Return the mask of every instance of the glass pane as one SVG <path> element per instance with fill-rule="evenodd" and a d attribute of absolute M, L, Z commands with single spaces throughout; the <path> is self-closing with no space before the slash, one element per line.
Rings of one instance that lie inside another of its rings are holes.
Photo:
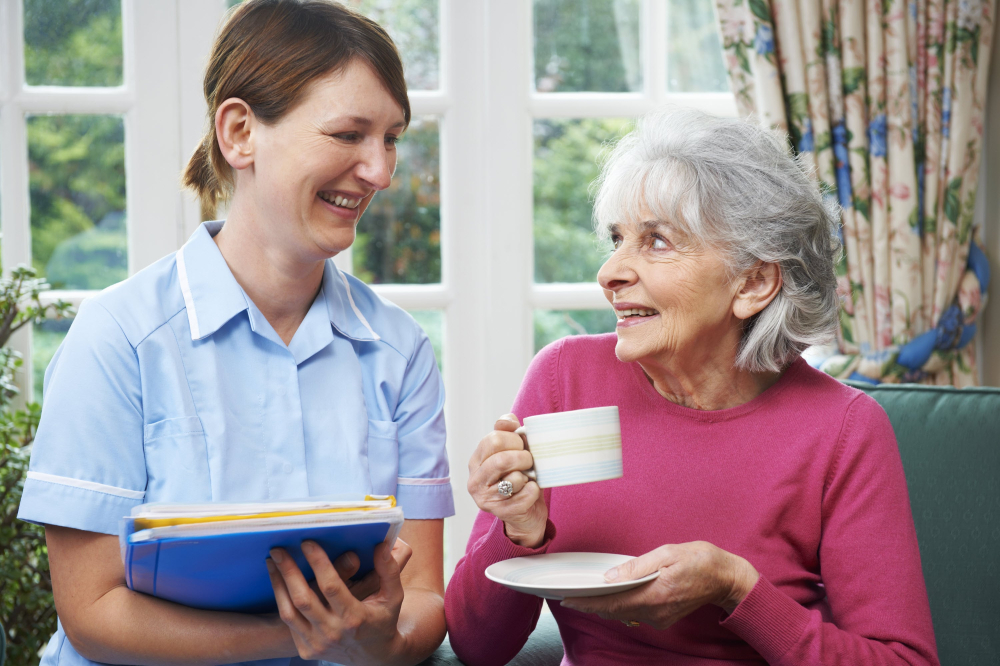
<path fill-rule="evenodd" d="M 353 272 L 366 283 L 438 283 L 441 279 L 439 153 L 439 127 L 437 118 L 414 118 L 399 144 L 397 167 L 390 188 L 376 195 L 359 222 L 357 237 L 353 246 Z"/>
<path fill-rule="evenodd" d="M 30 179 L 32 264 L 54 289 L 100 289 L 127 278 L 124 151 L 124 132 L 122 118 L 118 116 L 30 116 L 27 121 Z"/>
<path fill-rule="evenodd" d="M 534 61 L 536 89 L 540 92 L 565 92 L 588 91 L 613 92 L 636 92 L 641 90 L 643 81 L 639 45 L 640 0 L 534 0 Z"/>
<path fill-rule="evenodd" d="M 723 60 L 722 48 L 712 0 L 668 0 L 668 40 L 667 87 L 670 92 L 728 92 L 729 88 Z"/>
<path fill-rule="evenodd" d="M 439 88 L 439 0 L 346 0 L 345 4 L 374 20 L 383 27 L 394 41 L 403 61 L 405 79 L 409 90 L 435 90 Z"/>
<path fill-rule="evenodd" d="M 73 320 L 69 318 L 54 320 L 47 320 L 34 324 L 32 339 L 32 369 L 34 389 L 33 401 L 41 403 L 42 399 L 44 374 L 53 356 L 65 337 Z"/>
<path fill-rule="evenodd" d="M 534 121 L 534 214 L 535 282 L 593 282 L 609 248 L 600 246 L 593 232 L 590 185 L 598 175 L 598 158 L 606 143 L 616 140 L 628 130 L 631 121 L 624 119 L 552 119 Z"/>
<path fill-rule="evenodd" d="M 427 334 L 429 338 L 436 357 L 439 371 L 443 369 L 443 356 L 442 352 L 444 339 L 443 332 L 443 312 L 439 310 L 415 310 L 409 312 Z"/>
<path fill-rule="evenodd" d="M 343 4 L 374 20 L 382 26 L 394 41 L 403 62 L 405 79 L 409 90 L 435 90 L 439 88 L 439 0 L 341 0 Z M 227 0 L 227 7 L 239 5 L 243 0 Z"/>
<path fill-rule="evenodd" d="M 121 0 L 24 0 L 25 77 L 27 85 L 98 86 L 118 86 L 123 84 L 123 58 Z"/>
<path fill-rule="evenodd" d="M 616 317 L 610 307 L 598 310 L 534 310 L 534 340 L 536 353 L 546 345 L 557 340 L 570 335 L 608 333 L 616 330 Z"/>

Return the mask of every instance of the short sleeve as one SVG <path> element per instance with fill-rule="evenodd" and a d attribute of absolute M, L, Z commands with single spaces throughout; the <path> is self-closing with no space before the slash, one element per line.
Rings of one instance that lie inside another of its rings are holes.
<path fill-rule="evenodd" d="M 454 502 L 449 473 L 444 414 L 444 389 L 431 344 L 422 330 L 414 351 L 407 365 L 401 388 L 400 397 L 393 419 L 398 426 L 399 458 L 399 477 L 397 481 L 397 501 L 404 509 L 407 519 L 437 519 L 455 515 Z"/>
<path fill-rule="evenodd" d="M 93 301 L 84 304 L 46 371 L 44 399 L 40 423 L 32 448 L 28 477 L 25 482 L 18 518 L 34 523 L 58 525 L 97 533 L 118 534 L 118 521 L 144 500 L 147 479 L 143 447 L 143 423 L 141 385 L 138 360 L 133 348 L 119 325 L 103 305 Z"/>

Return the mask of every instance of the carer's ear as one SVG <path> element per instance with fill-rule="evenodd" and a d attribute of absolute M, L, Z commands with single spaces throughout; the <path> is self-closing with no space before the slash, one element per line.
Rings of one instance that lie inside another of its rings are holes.
<path fill-rule="evenodd" d="M 757 262 L 744 276 L 733 302 L 733 311 L 735 316 L 740 319 L 746 320 L 763 310 L 778 294 L 782 286 L 782 280 L 780 268 L 776 263 Z"/>
<path fill-rule="evenodd" d="M 215 126 L 217 139 L 222 155 L 234 169 L 239 170 L 247 168 L 253 164 L 253 130 L 256 120 L 252 111 L 248 104 L 239 98 L 229 98 L 219 105 L 215 119 Z"/>

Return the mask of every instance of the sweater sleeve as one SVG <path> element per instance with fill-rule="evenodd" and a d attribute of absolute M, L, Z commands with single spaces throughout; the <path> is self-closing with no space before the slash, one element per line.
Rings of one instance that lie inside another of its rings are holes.
<path fill-rule="evenodd" d="M 862 395 L 850 403 L 824 491 L 822 507 L 823 531 L 819 551 L 820 571 L 831 615 L 826 621 L 819 610 L 807 610 L 762 576 L 754 589 L 721 624 L 743 638 L 773 666 L 816 664 L 833 665 L 939 665 L 928 601 L 903 468 L 892 427 L 884 411 L 872 398 Z"/>
<path fill-rule="evenodd" d="M 517 592 L 487 579 L 484 572 L 492 564 L 511 558 L 545 553 L 555 534 L 555 526 L 547 521 L 543 543 L 533 550 L 514 544 L 505 534 L 503 522 L 489 513 L 481 511 L 476 518 L 465 555 L 458 563 L 446 590 L 445 607 L 450 645 L 460 659 L 470 666 L 504 665 L 521 650 L 537 623 L 544 602 L 541 598 Z M 544 349 L 535 357 L 524 378 L 512 410 L 519 418 L 558 410 L 553 381 L 561 345 L 557 343 Z M 545 491 L 545 501 L 549 502 L 549 491 Z"/>

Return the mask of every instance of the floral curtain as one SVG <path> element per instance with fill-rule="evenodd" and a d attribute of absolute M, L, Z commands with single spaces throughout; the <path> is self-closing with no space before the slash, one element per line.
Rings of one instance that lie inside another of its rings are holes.
<path fill-rule="evenodd" d="M 837 354 L 823 363 L 822 368 L 835 376 L 873 381 L 915 381 L 963 386 L 975 384 L 975 321 L 984 304 L 989 267 L 972 224 L 982 145 L 983 121 L 995 11 L 992 0 L 716 0 L 730 81 L 740 112 L 788 133 L 793 148 L 812 164 L 822 189 L 841 203 L 844 255 L 838 269 L 841 316 Z"/>

